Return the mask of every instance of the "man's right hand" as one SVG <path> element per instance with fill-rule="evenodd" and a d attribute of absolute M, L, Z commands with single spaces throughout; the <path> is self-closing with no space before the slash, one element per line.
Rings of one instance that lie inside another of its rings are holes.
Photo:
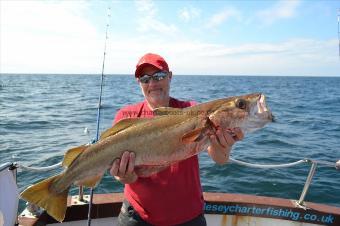
<path fill-rule="evenodd" d="M 121 157 L 121 159 L 117 159 L 114 161 L 112 166 L 110 170 L 110 174 L 116 178 L 119 181 L 124 184 L 128 184 L 133 183 L 137 180 L 138 177 L 134 170 L 135 164 L 135 153 L 127 151 L 125 151 Z"/>

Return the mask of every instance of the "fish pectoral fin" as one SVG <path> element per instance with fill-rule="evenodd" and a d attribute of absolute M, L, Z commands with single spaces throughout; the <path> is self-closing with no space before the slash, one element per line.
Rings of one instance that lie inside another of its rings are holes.
<path fill-rule="evenodd" d="M 171 115 L 183 115 L 184 113 L 183 109 L 168 107 L 160 107 L 155 109 L 154 108 L 153 112 L 156 116 Z"/>
<path fill-rule="evenodd" d="M 104 174 L 101 174 L 91 177 L 81 180 L 76 181 L 75 184 L 76 185 L 82 185 L 84 186 L 93 188 L 97 186 L 99 183 L 103 175 Z"/>
<path fill-rule="evenodd" d="M 146 118 L 127 118 L 119 121 L 112 127 L 103 132 L 100 137 L 100 140 L 104 139 L 117 133 L 123 130 L 128 128 L 133 125 L 144 122 L 150 120 Z"/>
<path fill-rule="evenodd" d="M 86 149 L 87 149 L 88 146 L 84 145 L 81 146 L 69 149 L 65 154 L 64 157 L 62 164 L 63 167 L 67 167 L 70 166 L 73 161 Z"/>
<path fill-rule="evenodd" d="M 203 128 L 198 128 L 191 131 L 187 133 L 182 136 L 182 141 L 185 143 L 189 143 L 196 142 L 200 141 L 203 137 L 203 132 L 205 129 L 205 127 L 201 127 Z"/>
<path fill-rule="evenodd" d="M 20 195 L 21 198 L 31 203 L 35 204 L 44 209 L 45 209 L 48 214 L 58 221 L 61 222 L 64 220 L 67 207 L 67 203 L 68 189 L 60 193 L 56 194 L 50 191 L 49 186 L 58 178 L 62 175 L 57 175 L 46 179 L 25 189 Z"/>

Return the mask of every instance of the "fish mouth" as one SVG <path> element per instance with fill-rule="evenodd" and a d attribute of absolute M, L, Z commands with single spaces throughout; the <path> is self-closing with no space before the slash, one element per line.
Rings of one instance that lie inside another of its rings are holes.
<path fill-rule="evenodd" d="M 262 112 L 267 112 L 268 110 L 267 106 L 266 105 L 265 96 L 262 94 L 260 94 L 260 95 L 257 102 L 258 112 L 260 114 L 264 113 Z"/>
<path fill-rule="evenodd" d="M 262 94 L 258 94 L 252 98 L 249 111 L 249 116 L 244 122 L 241 126 L 241 128 L 244 133 L 253 132 L 263 127 L 269 122 L 273 122 L 274 118 L 271 112 L 267 106 L 266 103 L 266 99 L 264 95 Z"/>
<path fill-rule="evenodd" d="M 266 99 L 264 95 L 262 94 L 261 93 L 257 101 L 257 110 L 256 114 L 262 118 L 267 119 L 269 121 L 273 122 L 275 121 L 274 116 L 271 112 L 267 107 L 266 103 Z"/>

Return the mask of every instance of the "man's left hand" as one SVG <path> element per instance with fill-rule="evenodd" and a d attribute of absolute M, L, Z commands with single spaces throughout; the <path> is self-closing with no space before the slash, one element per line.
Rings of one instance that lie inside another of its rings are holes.
<path fill-rule="evenodd" d="M 230 152 L 233 144 L 238 141 L 243 139 L 244 135 L 240 128 L 235 128 L 224 131 L 223 132 L 221 128 L 218 128 L 215 134 L 210 136 L 210 141 L 211 145 L 208 148 L 208 153 L 213 160 L 218 164 L 222 164 L 226 163 L 229 159 Z"/>

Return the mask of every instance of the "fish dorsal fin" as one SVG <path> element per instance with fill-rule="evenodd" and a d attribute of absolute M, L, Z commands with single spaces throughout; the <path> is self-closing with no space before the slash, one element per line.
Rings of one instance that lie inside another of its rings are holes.
<path fill-rule="evenodd" d="M 191 143 L 200 141 L 203 137 L 203 132 L 205 129 L 205 127 L 200 127 L 202 128 L 197 128 L 191 131 L 190 131 L 182 136 L 182 141 L 185 143 Z"/>
<path fill-rule="evenodd" d="M 136 124 L 140 123 L 150 120 L 146 118 L 127 118 L 119 121 L 112 127 L 103 132 L 100 137 L 100 140 L 104 139 L 117 133 L 123 130 L 128 128 L 133 125 L 138 125 Z"/>
<path fill-rule="evenodd" d="M 157 108 L 153 110 L 153 111 L 156 116 L 169 115 L 179 115 L 184 114 L 184 110 L 179 108 L 165 107 L 159 107 L 161 108 Z"/>
<path fill-rule="evenodd" d="M 64 167 L 68 167 L 88 146 L 84 145 L 70 149 L 65 153 L 63 163 L 62 161 L 62 166 Z"/>

